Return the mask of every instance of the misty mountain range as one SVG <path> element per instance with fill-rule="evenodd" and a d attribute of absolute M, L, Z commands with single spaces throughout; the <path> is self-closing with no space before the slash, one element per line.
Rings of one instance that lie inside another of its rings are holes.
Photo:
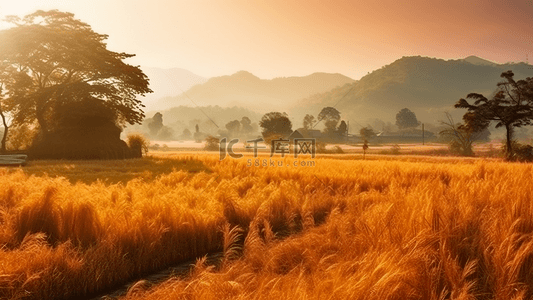
<path fill-rule="evenodd" d="M 151 81 L 151 88 L 156 92 L 144 100 L 148 117 L 157 110 L 168 116 L 167 120 L 174 124 L 180 118 L 179 113 L 184 112 L 184 106 L 197 107 L 217 106 L 224 107 L 245 107 L 246 114 L 257 122 L 258 116 L 271 111 L 287 111 L 293 123 L 293 128 L 300 127 L 304 114 L 311 114 L 316 117 L 323 107 L 334 106 L 341 112 L 342 118 L 355 124 L 365 124 L 374 118 L 394 123 L 396 113 L 403 108 L 410 108 L 422 122 L 435 123 L 444 118 L 444 112 L 449 111 L 459 122 L 464 111 L 453 108 L 453 104 L 471 92 L 481 93 L 487 96 L 494 91 L 503 71 L 512 70 L 515 74 L 515 80 L 533 76 L 533 67 L 524 63 L 498 64 L 472 55 L 464 59 L 448 60 L 416 56 L 400 58 L 392 63 L 370 73 L 357 81 L 340 74 L 316 73 L 301 77 L 285 77 L 268 80 L 261 79 L 246 71 L 241 71 L 231 75 L 207 79 L 182 69 L 169 69 L 143 68 Z M 209 116 L 223 123 L 229 116 L 221 116 Z M 199 110 L 194 118 L 206 117 Z M 182 118 L 189 120 L 192 112 Z M 181 109 L 171 109 L 181 105 Z"/>
<path fill-rule="evenodd" d="M 180 76 L 187 75 L 183 80 L 184 84 L 190 84 L 195 81 L 200 83 L 189 88 L 184 94 L 180 92 L 157 100 L 149 99 L 145 102 L 148 111 L 153 110 L 162 110 L 182 105 L 201 106 L 215 105 L 228 107 L 241 106 L 263 113 L 268 112 L 274 109 L 280 110 L 289 108 L 295 100 L 305 98 L 317 93 L 326 92 L 338 86 L 353 82 L 355 80 L 340 74 L 316 73 L 307 76 L 299 77 L 282 77 L 269 80 L 261 79 L 246 71 L 240 71 L 232 75 L 211 78 L 201 83 L 201 77 L 192 77 L 188 74 L 182 73 L 174 73 L 173 81 L 180 82 Z M 153 82 L 159 82 L 161 77 L 153 78 Z"/>
<path fill-rule="evenodd" d="M 178 68 L 166 69 L 158 68 L 142 67 L 142 69 L 149 79 L 150 87 L 154 92 L 149 94 L 141 100 L 146 106 L 146 111 L 167 109 L 177 105 L 167 105 L 165 99 L 163 98 L 175 96 L 181 94 L 197 84 L 201 84 L 207 81 L 207 78 L 195 74 L 187 70 Z"/>
<path fill-rule="evenodd" d="M 366 120 L 375 118 L 394 122 L 396 113 L 403 108 L 410 108 L 421 121 L 435 123 L 444 118 L 444 112 L 449 111 L 459 122 L 465 111 L 452 107 L 460 98 L 464 98 L 470 93 L 475 92 L 489 96 L 497 88 L 496 84 L 502 80 L 500 73 L 511 69 L 515 75 L 515 79 L 522 79 L 528 77 L 533 77 L 533 67 L 524 63 L 497 64 L 474 56 L 456 60 L 447 60 L 417 56 L 415 57 L 404 57 L 365 76 L 356 82 L 339 87 L 327 92 L 314 95 L 297 101 L 291 111 L 293 116 L 298 119 L 303 118 L 304 113 L 298 114 L 302 107 L 307 107 L 307 113 L 318 114 L 321 108 L 327 106 L 335 106 L 341 112 L 344 119 L 361 123 Z"/>

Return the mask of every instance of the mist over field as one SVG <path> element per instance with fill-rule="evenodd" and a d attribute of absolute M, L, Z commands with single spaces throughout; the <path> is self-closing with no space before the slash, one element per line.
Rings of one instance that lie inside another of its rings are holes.
<path fill-rule="evenodd" d="M 0 5 L 0 299 L 12 300 L 287 299 L 435 300 L 452 299 L 533 299 L 533 204 L 531 195 L 533 168 L 533 66 L 528 62 L 532 53 L 531 1 L 500 2 L 474 1 L 311 1 L 289 0 L 251 1 L 116 1 L 19 0 Z"/>
<path fill-rule="evenodd" d="M 491 94 L 500 80 L 499 74 L 512 69 L 518 78 L 533 77 L 533 68 L 525 63 L 498 64 L 473 56 L 462 59 L 441 59 L 417 56 L 401 58 L 372 72 L 358 80 L 352 80 L 339 74 L 315 74 L 303 77 L 281 78 L 270 80 L 262 80 L 247 72 L 242 71 L 232 75 L 212 78 L 205 83 L 196 85 L 184 92 L 178 91 L 176 96 L 165 97 L 157 101 L 144 101 L 149 109 L 158 105 L 175 107 L 157 110 L 149 110 L 148 117 L 160 111 L 169 125 L 175 132 L 180 133 L 185 129 L 194 129 L 188 123 L 192 120 L 205 123 L 211 134 L 216 134 L 219 129 L 208 119 L 211 118 L 222 127 L 232 120 L 240 119 L 238 115 L 228 112 L 239 110 L 241 115 L 249 117 L 258 122 L 261 115 L 270 111 L 285 111 L 296 128 L 300 128 L 306 114 L 317 115 L 323 107 L 335 106 L 341 113 L 344 120 L 363 126 L 370 126 L 381 132 L 386 122 L 396 123 L 396 115 L 401 109 L 406 107 L 415 112 L 418 119 L 425 123 L 433 133 L 438 134 L 441 120 L 445 120 L 445 112 L 449 112 L 459 122 L 464 112 L 453 108 L 457 100 L 471 92 Z M 210 112 L 205 116 L 200 109 L 195 109 L 196 105 L 201 107 L 212 106 L 226 107 L 224 112 L 216 108 L 202 108 Z M 191 107 L 190 112 L 182 112 L 179 117 L 177 112 L 186 109 L 182 106 Z M 355 126 L 354 134 L 359 130 L 359 125 Z M 493 128 L 497 136 L 503 134 Z M 179 134 L 173 139 L 179 139 Z"/>

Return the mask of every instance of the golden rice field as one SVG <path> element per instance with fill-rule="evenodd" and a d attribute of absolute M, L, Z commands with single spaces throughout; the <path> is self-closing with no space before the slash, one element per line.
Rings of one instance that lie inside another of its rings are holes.
<path fill-rule="evenodd" d="M 474 159 L 370 155 L 363 161 L 360 155 L 333 155 L 316 157 L 314 166 L 293 166 L 294 158 L 286 157 L 282 167 L 248 166 L 247 158 L 219 160 L 215 154 L 165 153 L 141 160 L 88 162 L 56 161 L 33 162 L 19 169 L 0 167 L 0 299 L 79 299 L 171 265 L 223 251 L 225 256 L 219 267 L 208 266 L 199 258 L 189 277 L 172 279 L 150 288 L 140 282 L 129 289 L 126 299 L 489 299 L 531 299 L 533 295 L 533 165 Z"/>

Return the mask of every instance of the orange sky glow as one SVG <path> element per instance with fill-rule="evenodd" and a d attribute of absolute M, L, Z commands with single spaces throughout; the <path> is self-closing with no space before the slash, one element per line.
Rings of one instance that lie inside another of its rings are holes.
<path fill-rule="evenodd" d="M 316 72 L 340 73 L 357 79 L 378 68 L 404 56 L 418 55 L 448 59 L 455 59 L 473 55 L 501 63 L 512 61 L 525 61 L 527 53 L 533 59 L 533 0 L 505 1 L 422 1 L 380 1 L 252 0 L 182 0 L 174 1 L 108 0 L 74 1 L 56 0 L 20 0 L 14 1 L 0 0 L 0 17 L 13 14 L 21 16 L 39 9 L 57 9 L 74 13 L 77 18 L 91 25 L 96 32 L 109 35 L 108 45 L 111 50 L 137 54 L 127 62 L 137 65 L 166 68 L 183 68 L 205 77 L 228 75 L 244 69 L 261 78 L 307 75 Z M 1 23 L 0 28 L 6 28 L 7 24 Z"/>

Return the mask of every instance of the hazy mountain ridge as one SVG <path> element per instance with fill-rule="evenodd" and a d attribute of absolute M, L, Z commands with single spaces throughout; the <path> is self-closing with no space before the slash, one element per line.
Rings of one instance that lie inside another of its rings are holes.
<path fill-rule="evenodd" d="M 197 75 L 190 71 L 178 68 L 167 69 L 146 67 L 142 67 L 143 72 L 147 75 L 150 81 L 150 87 L 154 92 L 141 99 L 146 106 L 146 110 L 159 110 L 169 108 L 168 101 L 166 98 L 178 95 L 194 86 L 194 85 L 201 84 L 207 81 L 207 78 Z"/>
<path fill-rule="evenodd" d="M 325 93 L 316 94 L 299 101 L 290 112 L 298 119 L 303 118 L 300 107 L 306 107 L 309 113 L 316 114 L 323 107 L 338 104 L 337 109 L 342 113 L 344 118 L 355 120 L 364 120 L 368 118 L 376 118 L 392 121 L 399 110 L 406 107 L 414 111 L 420 119 L 432 122 L 441 119 L 445 110 L 454 111 L 453 104 L 471 92 L 489 94 L 494 91 L 498 82 L 502 80 L 499 75 L 504 71 L 511 70 L 515 73 L 515 79 L 520 79 L 533 76 L 533 67 L 524 63 L 510 64 L 496 64 L 470 55 L 467 59 L 449 60 L 415 56 L 413 57 L 404 57 L 363 77 L 357 82 L 333 89 Z M 460 110 L 461 115 L 465 112 Z"/>
<path fill-rule="evenodd" d="M 232 75 L 215 77 L 202 84 L 194 86 L 187 91 L 185 95 L 181 95 L 167 100 L 177 104 L 191 103 L 191 100 L 202 106 L 212 105 L 227 106 L 240 106 L 261 112 L 265 112 L 273 110 L 282 110 L 289 107 L 293 103 L 302 98 L 307 97 L 313 94 L 325 92 L 334 88 L 354 81 L 355 80 L 340 74 L 316 73 L 306 76 L 298 77 L 275 78 L 270 80 L 262 79 L 246 71 L 240 71 Z"/>
<path fill-rule="evenodd" d="M 497 65 L 497 63 L 492 62 L 478 57 L 476 56 L 469 56 L 463 59 L 463 60 L 472 64 L 481 65 Z"/>

